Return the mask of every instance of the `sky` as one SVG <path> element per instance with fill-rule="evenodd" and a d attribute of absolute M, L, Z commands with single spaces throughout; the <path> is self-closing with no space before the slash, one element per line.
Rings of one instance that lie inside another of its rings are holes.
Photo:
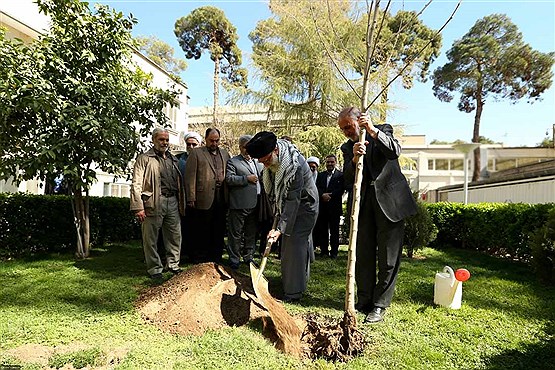
<path fill-rule="evenodd" d="M 232 24 L 236 27 L 239 38 L 238 44 L 243 54 L 243 64 L 249 68 L 252 48 L 248 35 L 255 27 L 258 21 L 269 18 L 271 14 L 266 1 L 262 0 L 101 0 L 100 2 L 126 14 L 131 14 L 139 21 L 132 31 L 135 36 L 154 35 L 174 47 L 176 57 L 185 57 L 173 32 L 175 21 L 198 7 L 211 5 L 222 9 Z M 431 72 L 447 62 L 445 54 L 451 47 L 454 41 L 460 39 L 480 18 L 495 13 L 507 14 L 522 33 L 525 41 L 536 50 L 543 52 L 555 52 L 555 0 L 463 0 L 457 12 L 442 33 L 443 43 L 440 57 L 431 65 Z M 416 81 L 412 89 L 406 90 L 396 83 L 389 94 L 390 102 L 397 108 L 389 113 L 389 123 L 403 126 L 406 135 L 426 135 L 427 144 L 435 139 L 443 141 L 471 140 L 475 113 L 462 113 L 457 109 L 458 95 L 449 103 L 442 102 L 433 95 L 432 82 L 422 83 Z M 481 119 L 480 134 L 508 146 L 534 146 L 547 136 L 552 138 L 555 125 L 555 87 L 553 86 L 542 95 L 542 100 L 529 104 L 524 99 L 515 104 L 487 99 Z M 182 77 L 187 85 L 191 106 L 212 105 L 212 82 L 213 64 L 206 54 L 198 60 L 187 60 L 188 66 Z M 456 0 L 433 0 L 421 17 L 424 23 L 434 29 L 440 28 L 451 15 L 457 4 Z M 13 12 L 30 13 L 24 8 L 29 0 L 0 0 L 0 9 L 7 8 Z M 395 10 L 402 6 L 409 10 L 420 10 L 427 1 L 417 0 L 394 1 Z"/>

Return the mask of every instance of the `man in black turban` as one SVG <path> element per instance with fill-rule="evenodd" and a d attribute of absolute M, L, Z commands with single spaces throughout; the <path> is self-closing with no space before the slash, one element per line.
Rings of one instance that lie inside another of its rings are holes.
<path fill-rule="evenodd" d="M 268 239 L 276 241 L 281 235 L 282 239 L 281 250 L 281 268 L 283 289 L 284 293 L 283 301 L 299 301 L 306 288 L 310 270 L 310 263 L 314 258 L 314 254 L 311 234 L 317 219 L 318 209 L 318 192 L 314 183 L 310 169 L 305 159 L 296 147 L 286 140 L 279 139 L 271 132 L 263 131 L 256 134 L 246 145 L 246 150 L 250 156 L 258 159 L 265 167 L 262 174 L 263 184 L 272 204 L 276 207 L 277 226 L 268 233 Z"/>

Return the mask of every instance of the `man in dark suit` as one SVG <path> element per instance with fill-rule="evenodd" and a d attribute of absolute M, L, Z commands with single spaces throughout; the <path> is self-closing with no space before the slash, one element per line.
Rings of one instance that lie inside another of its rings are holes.
<path fill-rule="evenodd" d="M 258 218 L 257 205 L 261 190 L 259 179 L 259 175 L 264 167 L 256 160 L 251 158 L 247 152 L 245 147 L 247 143 L 252 137 L 252 135 L 244 135 L 239 138 L 239 146 L 240 154 L 227 161 L 226 180 L 229 190 L 229 209 L 228 232 L 228 251 L 231 269 L 238 269 L 242 257 L 244 262 L 248 264 L 253 260 L 255 249 Z"/>
<path fill-rule="evenodd" d="M 187 160 L 185 172 L 185 189 L 187 205 L 187 211 L 192 220 L 191 246 L 190 251 L 191 258 L 195 263 L 204 262 L 221 262 L 224 246 L 227 205 L 227 185 L 225 181 L 226 164 L 230 157 L 225 149 L 219 148 L 220 138 L 220 131 L 215 128 L 208 128 L 205 135 L 205 146 L 196 148 L 191 151 Z"/>
<path fill-rule="evenodd" d="M 356 269 L 355 278 L 357 286 L 357 310 L 367 313 L 365 322 L 372 323 L 382 321 L 386 308 L 390 305 L 393 295 L 401 257 L 404 232 L 404 219 L 416 213 L 416 204 L 405 177 L 401 172 L 398 160 L 401 150 L 400 145 L 393 135 L 393 127 L 387 124 L 373 126 L 367 115 L 353 106 L 340 111 L 337 124 L 349 140 L 341 146 L 344 157 L 344 175 L 346 184 L 353 184 L 356 165 L 359 157 L 364 155 L 356 255 Z M 364 142 L 358 142 L 361 128 L 367 129 Z M 378 271 L 376 271 L 376 261 L 378 266 Z"/>
<path fill-rule="evenodd" d="M 339 228 L 340 218 L 342 214 L 342 198 L 344 191 L 344 180 L 343 173 L 336 169 L 337 160 L 335 155 L 331 154 L 325 157 L 326 171 L 320 172 L 317 177 L 316 184 L 320 198 L 318 220 L 315 228 L 316 234 L 314 237 L 316 246 L 320 246 L 322 256 L 328 256 L 332 258 L 336 258 L 338 253 L 339 241 Z"/>

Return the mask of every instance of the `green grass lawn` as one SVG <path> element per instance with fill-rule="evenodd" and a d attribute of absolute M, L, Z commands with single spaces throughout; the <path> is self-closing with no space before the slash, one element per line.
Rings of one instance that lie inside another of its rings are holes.
<path fill-rule="evenodd" d="M 0 369 L 12 365 L 21 365 L 27 369 L 63 366 L 71 362 L 77 368 L 89 365 L 121 369 L 440 369 L 555 369 L 555 288 L 538 285 L 531 270 L 523 264 L 493 258 L 469 251 L 455 250 L 438 251 L 427 248 L 413 260 L 403 259 L 395 297 L 384 322 L 370 326 L 358 324 L 370 342 L 364 355 L 346 363 L 329 363 L 323 360 L 296 360 L 277 351 L 262 335 L 256 325 L 229 328 L 209 332 L 201 337 L 170 335 L 142 321 L 133 304 L 139 292 L 152 284 L 146 275 L 139 242 L 92 250 L 91 258 L 76 262 L 71 255 L 59 255 L 29 260 L 0 261 Z M 287 309 L 293 314 L 317 313 L 339 319 L 343 316 L 346 252 L 343 247 L 337 260 L 317 258 L 311 269 L 311 279 L 307 293 L 300 304 L 286 304 Z M 463 284 L 463 306 L 459 311 L 433 306 L 434 275 L 446 265 L 456 268 L 465 267 L 472 273 L 471 279 Z M 272 255 L 265 273 L 272 286 L 279 286 L 279 261 Z M 17 360 L 16 351 L 36 352 L 40 350 L 45 352 L 41 359 L 32 357 L 33 363 Z M 249 274 L 244 265 L 240 271 Z"/>

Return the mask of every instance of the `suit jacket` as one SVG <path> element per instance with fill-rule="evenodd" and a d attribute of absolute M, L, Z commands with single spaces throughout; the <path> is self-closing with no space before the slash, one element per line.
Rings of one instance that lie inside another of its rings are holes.
<path fill-rule="evenodd" d="M 393 129 L 390 124 L 374 126 L 378 129 L 378 136 L 374 140 L 367 132 L 366 139 L 369 143 L 366 149 L 366 155 L 364 155 L 362 189 L 361 194 L 364 194 L 365 187 L 374 182 L 377 201 L 387 218 L 394 222 L 398 221 L 415 214 L 417 210 L 415 201 L 407 181 L 400 168 L 398 158 L 401 152 L 401 146 L 393 136 Z M 352 163 L 354 142 L 350 140 L 340 146 L 344 156 L 344 175 L 347 186 L 353 186 L 356 166 Z"/>
<path fill-rule="evenodd" d="M 316 183 L 320 200 L 320 213 L 327 212 L 334 214 L 342 214 L 342 196 L 345 190 L 344 183 L 344 177 L 342 172 L 336 169 L 333 174 L 328 185 L 327 182 L 328 171 L 319 172 Z M 322 201 L 322 195 L 325 193 L 331 193 L 331 198 L 329 202 Z"/>
<path fill-rule="evenodd" d="M 241 155 L 237 155 L 227 161 L 226 172 L 226 180 L 229 192 L 229 209 L 251 209 L 256 207 L 257 203 L 257 184 L 249 183 L 246 176 L 253 174 L 257 176 L 261 180 L 260 175 L 264 166 L 256 160 L 253 160 L 258 171 L 253 171 L 245 158 Z"/>
<path fill-rule="evenodd" d="M 194 201 L 196 209 L 206 210 L 210 209 L 214 200 L 216 185 L 216 170 L 214 166 L 212 155 L 205 146 L 192 150 L 187 159 L 185 171 L 185 190 L 187 202 Z M 227 202 L 228 195 L 227 192 L 227 185 L 225 180 L 226 164 L 230 157 L 227 151 L 223 148 L 218 148 L 222 158 L 224 173 L 224 180 L 221 185 L 224 189 L 224 196 Z"/>

